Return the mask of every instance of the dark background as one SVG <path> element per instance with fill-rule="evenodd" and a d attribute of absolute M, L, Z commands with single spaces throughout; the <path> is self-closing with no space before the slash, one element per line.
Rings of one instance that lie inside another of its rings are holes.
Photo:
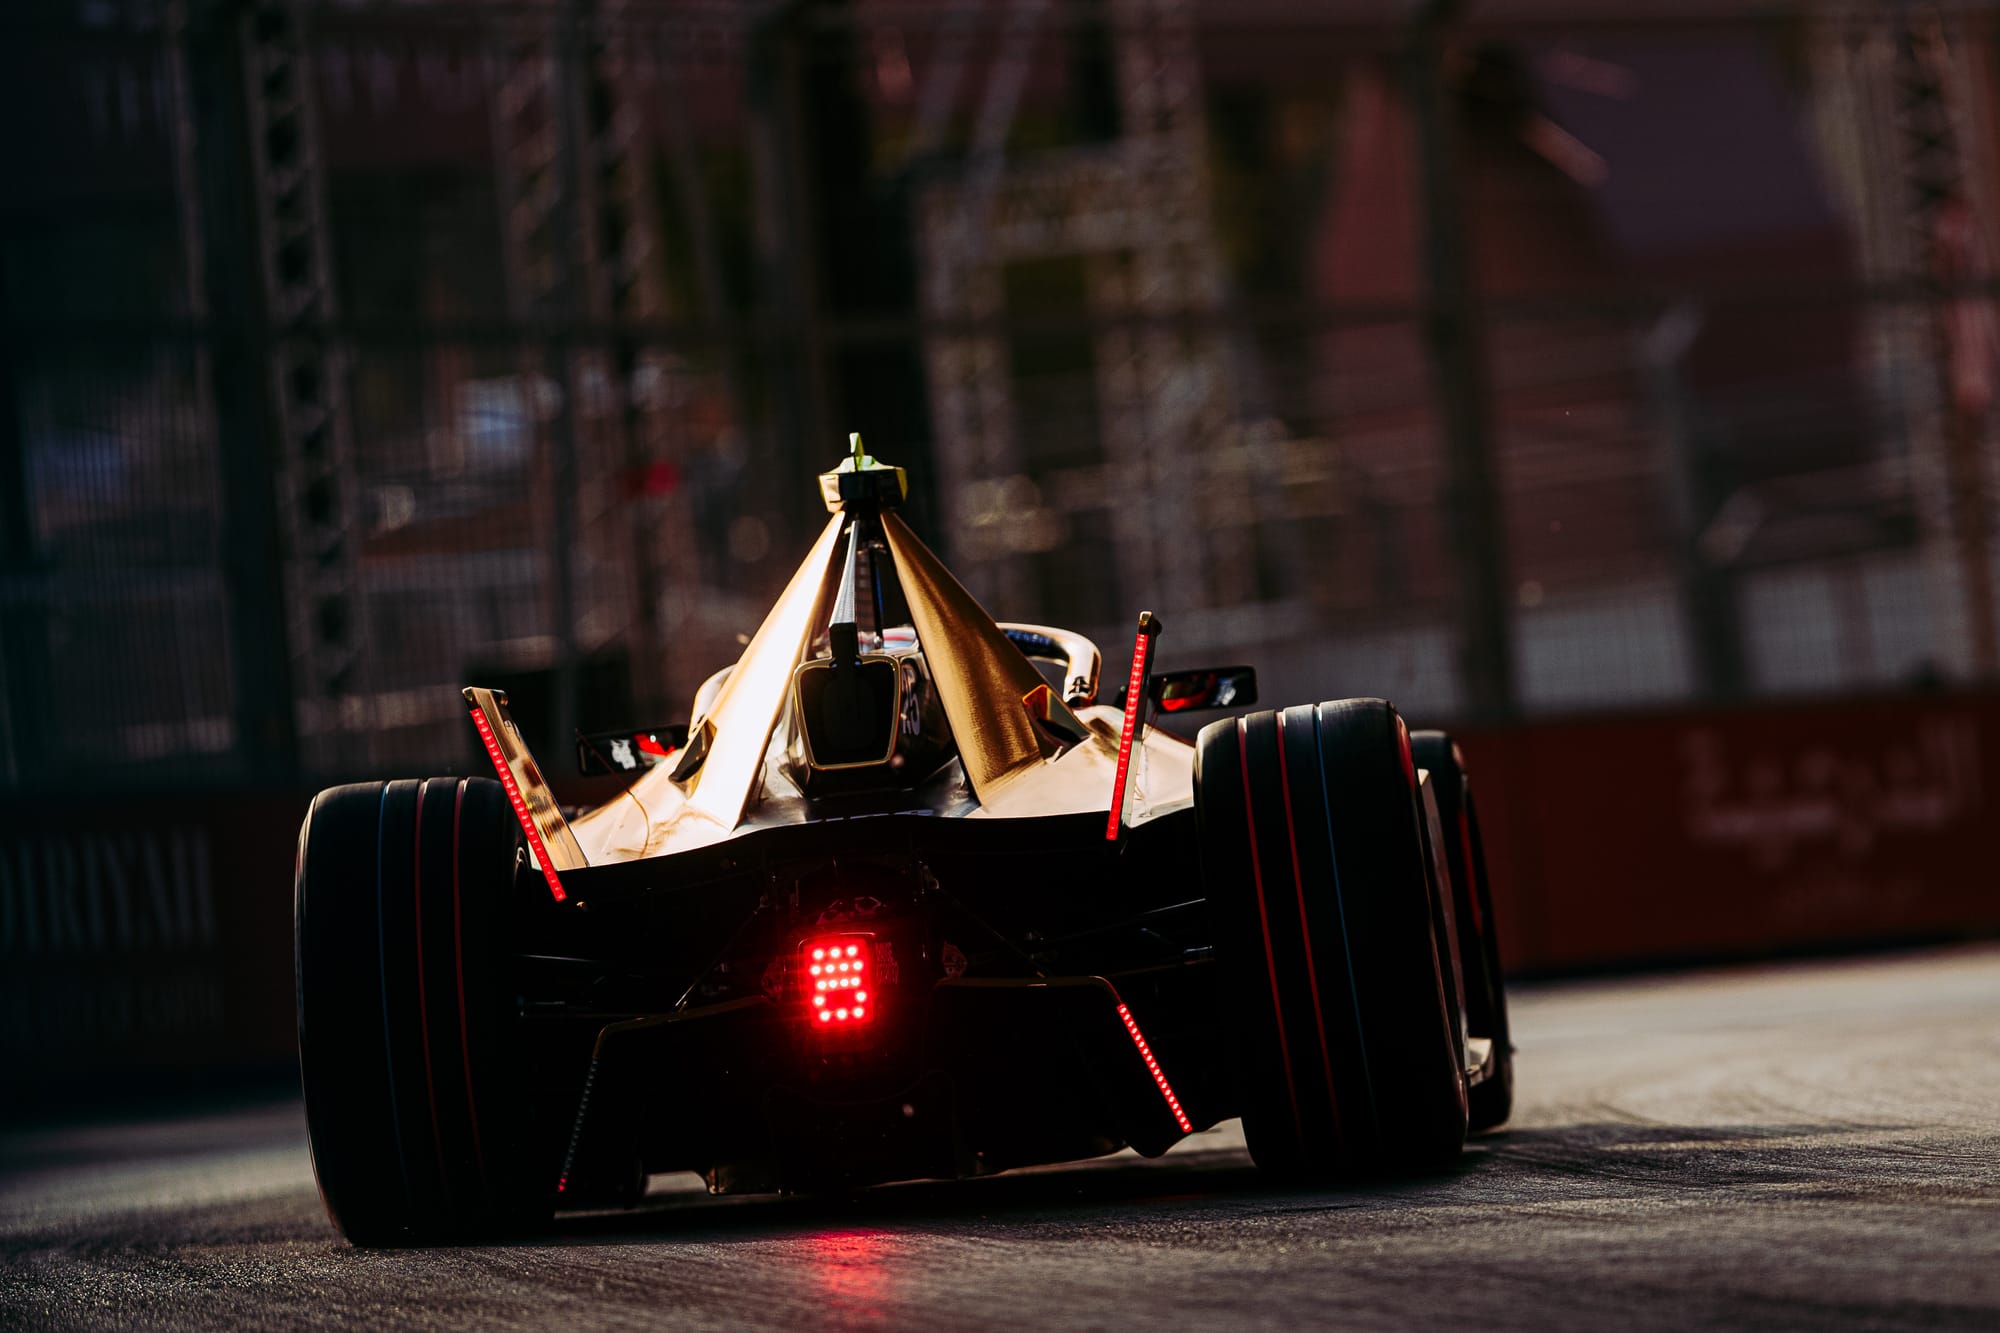
<path fill-rule="evenodd" d="M 1067 625 L 1098 638 L 1115 681 L 1139 609 L 1162 615 L 1161 667 L 1250 660 L 1272 704 L 1373 693 L 1469 736 L 1516 971 L 1587 968 L 1900 942 L 2000 929 L 2000 885 L 1985 847 L 2000 770 L 1993 424 L 1998 21 L 1986 6 L 1670 3 L 812 2 L 17 0 L 0 15 L 0 1031 L 13 1109 L 108 1073 L 224 1068 L 289 1052 L 288 856 L 308 793 L 341 779 L 480 771 L 458 686 L 500 685 L 552 770 L 574 728 L 683 719 L 696 686 L 735 655 L 822 520 L 813 482 L 855 431 L 913 475 L 912 520 L 995 615 Z"/>

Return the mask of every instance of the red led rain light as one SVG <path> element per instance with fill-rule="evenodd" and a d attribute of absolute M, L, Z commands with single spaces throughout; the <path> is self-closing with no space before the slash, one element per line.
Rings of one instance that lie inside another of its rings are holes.
<path fill-rule="evenodd" d="M 808 940 L 801 948 L 800 967 L 807 983 L 806 993 L 815 1028 L 840 1029 L 871 1021 L 878 1003 L 871 990 L 869 961 L 872 949 L 871 935 L 841 935 Z"/>
<path fill-rule="evenodd" d="M 1135 640 L 1130 674 L 1128 682 L 1112 799 L 1106 831 L 1106 840 L 1116 841 L 1120 831 L 1129 765 L 1138 719 L 1145 706 L 1147 662 L 1152 638 L 1159 624 L 1149 612 L 1141 616 L 1139 630 Z"/>
<path fill-rule="evenodd" d="M 1183 1133 L 1193 1133 L 1193 1127 L 1126 1005 L 1121 1002 L 1118 1006 L 1118 1013 L 1146 1066 L 1156 1083 L 1169 1109 Z"/>
<path fill-rule="evenodd" d="M 562 903 L 568 897 L 560 882 L 550 856 L 482 709 L 475 708 L 470 711 L 478 733 L 555 900 Z"/>

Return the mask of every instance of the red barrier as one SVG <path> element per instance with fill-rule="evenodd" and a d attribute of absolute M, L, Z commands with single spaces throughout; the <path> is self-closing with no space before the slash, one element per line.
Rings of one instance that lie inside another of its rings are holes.
<path fill-rule="evenodd" d="M 1994 862 L 1996 756 L 2000 756 L 2000 695 L 1960 693 L 1669 716 L 1583 720 L 1463 736 L 1494 872 L 1504 955 L 1516 972 L 1728 956 L 2000 931 L 2000 874 Z"/>

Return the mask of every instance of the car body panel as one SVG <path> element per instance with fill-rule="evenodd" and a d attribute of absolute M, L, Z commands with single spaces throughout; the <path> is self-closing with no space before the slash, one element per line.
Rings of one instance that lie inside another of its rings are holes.
<path fill-rule="evenodd" d="M 1054 694 L 1014 642 L 895 513 L 879 516 L 922 654 L 956 743 L 958 776 L 937 782 L 928 808 L 945 818 L 1015 818 L 1110 809 L 1122 712 L 1099 704 L 1075 708 Z M 691 721 L 689 745 L 707 747 L 698 768 L 666 763 L 642 773 L 623 796 L 577 817 L 568 825 L 584 861 L 592 866 L 690 851 L 754 829 L 810 820 L 814 810 L 785 769 L 797 722 L 788 706 L 795 674 L 814 652 L 815 625 L 832 601 L 841 570 L 841 537 L 849 520 L 837 514 L 820 535 L 703 715 Z M 1135 798 L 1125 817 L 1129 825 L 1192 801 L 1192 748 L 1180 738 L 1149 727 L 1134 746 Z"/>

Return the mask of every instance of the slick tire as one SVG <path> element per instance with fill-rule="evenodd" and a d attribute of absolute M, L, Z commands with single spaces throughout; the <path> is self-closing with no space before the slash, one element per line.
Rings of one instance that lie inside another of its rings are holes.
<path fill-rule="evenodd" d="M 1195 787 L 1204 885 L 1212 907 L 1224 1001 L 1240 1034 L 1235 1077 L 1248 1145 L 1259 1168 L 1282 1180 L 1308 1180 L 1336 1174 L 1401 1174 L 1441 1169 L 1459 1156 L 1467 1130 L 1467 1095 L 1433 915 L 1436 889 L 1426 852 L 1407 728 L 1388 702 L 1360 699 L 1263 712 L 1210 724 L 1198 736 Z"/>
<path fill-rule="evenodd" d="M 352 1242 L 365 1246 L 436 1243 L 519 1231 L 547 1218 L 550 1204 L 520 1167 L 534 1156 L 521 1150 L 511 1002 L 502 968 L 520 835 L 502 788 L 490 779 L 437 779 L 337 786 L 316 796 L 301 829 L 294 888 L 296 991 L 302 1080 L 314 1170 L 329 1217 Z"/>
<path fill-rule="evenodd" d="M 1462 753 L 1446 732 L 1417 730 L 1410 736 L 1416 765 L 1431 772 L 1458 928 L 1468 1027 L 1472 1035 L 1494 1040 L 1494 1062 L 1487 1078 L 1469 1088 L 1469 1130 L 1474 1133 L 1500 1126 L 1510 1117 L 1513 1091 L 1513 1063 L 1503 971 L 1499 954 L 1491 891 L 1473 793 Z"/>

